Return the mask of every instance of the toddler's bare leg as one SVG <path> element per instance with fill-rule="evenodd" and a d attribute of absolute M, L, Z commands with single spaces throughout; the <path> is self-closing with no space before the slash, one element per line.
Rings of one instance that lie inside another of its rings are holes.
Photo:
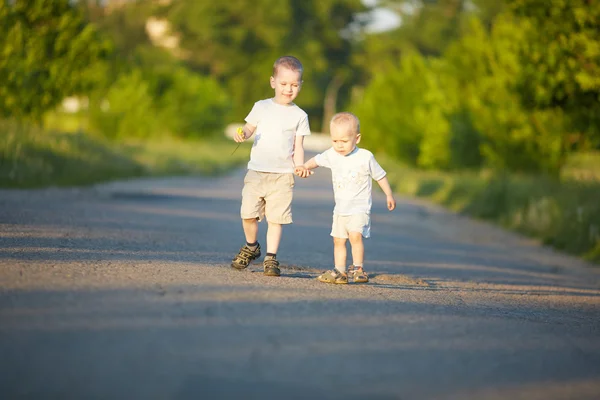
<path fill-rule="evenodd" d="M 364 260 L 364 246 L 362 234 L 359 232 L 349 232 L 349 238 L 351 245 L 352 251 L 352 260 L 354 266 L 363 266 Z"/>
<path fill-rule="evenodd" d="M 279 246 L 282 234 L 282 225 L 280 224 L 268 222 L 268 227 L 266 236 L 267 246 L 267 253 L 276 254 Z"/>
<path fill-rule="evenodd" d="M 346 240 L 347 239 L 343 238 L 333 237 L 334 247 L 334 262 L 335 268 L 341 272 L 345 273 L 346 269 L 347 250 L 346 247 Z"/>
<path fill-rule="evenodd" d="M 254 218 L 250 219 L 243 219 L 242 222 L 244 232 L 247 243 L 254 243 L 257 241 L 258 229 L 258 221 Z"/>

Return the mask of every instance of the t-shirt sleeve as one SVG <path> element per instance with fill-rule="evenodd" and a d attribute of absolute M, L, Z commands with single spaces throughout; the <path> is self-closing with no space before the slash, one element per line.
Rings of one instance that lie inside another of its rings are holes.
<path fill-rule="evenodd" d="M 331 161 L 330 157 L 331 153 L 333 150 L 333 148 L 331 148 L 321 153 L 316 156 L 315 157 L 315 162 L 316 162 L 318 166 L 322 167 L 331 168 Z"/>
<path fill-rule="evenodd" d="M 369 170 L 371 175 L 373 179 L 377 181 L 385 177 L 386 176 L 386 172 L 379 164 L 376 160 L 374 156 L 371 154 L 369 158 Z"/>
<path fill-rule="evenodd" d="M 308 115 L 305 115 L 300 121 L 297 128 L 296 132 L 296 136 L 306 136 L 311 134 L 310 128 L 309 125 Z"/>
<path fill-rule="evenodd" d="M 253 107 L 252 109 L 245 119 L 246 122 L 251 125 L 256 126 L 257 126 L 261 118 L 263 108 L 259 102 L 256 102 Z"/>

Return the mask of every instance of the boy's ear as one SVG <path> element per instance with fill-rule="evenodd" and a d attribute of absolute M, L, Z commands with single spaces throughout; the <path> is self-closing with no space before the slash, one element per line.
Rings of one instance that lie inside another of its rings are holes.
<path fill-rule="evenodd" d="M 356 143 L 360 143 L 361 138 L 361 134 L 359 134 L 361 133 L 357 134 L 357 139 Z"/>
<path fill-rule="evenodd" d="M 273 76 L 271 76 L 270 79 L 270 84 L 273 90 L 274 88 L 275 90 L 275 80 Z"/>

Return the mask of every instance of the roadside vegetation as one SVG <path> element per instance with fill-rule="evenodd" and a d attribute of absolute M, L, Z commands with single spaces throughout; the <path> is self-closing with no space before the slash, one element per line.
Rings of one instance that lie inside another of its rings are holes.
<path fill-rule="evenodd" d="M 205 139 L 183 139 L 169 136 L 146 139 L 126 138 L 118 140 L 110 140 L 100 136 L 79 131 L 69 132 L 29 128 L 25 130 L 6 123 L 0 125 L 0 187 L 9 188 L 36 188 L 50 186 L 81 186 L 114 179 L 147 176 L 182 175 L 200 174 L 205 175 L 217 175 L 242 165 L 248 158 L 249 144 L 244 144 L 232 155 L 235 144 L 230 140 L 220 137 Z"/>
<path fill-rule="evenodd" d="M 459 213 L 498 224 L 503 227 L 531 237 L 540 239 L 542 243 L 581 257 L 589 261 L 600 264 L 600 175 L 600 153 L 578 155 L 568 162 L 563 175 L 559 180 L 549 176 L 518 174 L 497 174 L 492 171 L 466 172 L 459 173 L 436 171 L 424 171 L 403 165 L 386 157 L 383 162 L 387 169 L 390 181 L 397 192 L 402 194 L 426 198 Z"/>

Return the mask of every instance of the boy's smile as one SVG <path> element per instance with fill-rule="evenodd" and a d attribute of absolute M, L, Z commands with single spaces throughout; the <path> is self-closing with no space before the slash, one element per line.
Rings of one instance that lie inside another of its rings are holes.
<path fill-rule="evenodd" d="M 302 81 L 300 72 L 292 70 L 282 66 L 279 66 L 276 76 L 270 78 L 271 87 L 275 90 L 275 94 L 274 101 L 279 104 L 284 105 L 288 105 L 292 103 L 297 96 L 301 88 Z"/>

